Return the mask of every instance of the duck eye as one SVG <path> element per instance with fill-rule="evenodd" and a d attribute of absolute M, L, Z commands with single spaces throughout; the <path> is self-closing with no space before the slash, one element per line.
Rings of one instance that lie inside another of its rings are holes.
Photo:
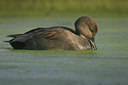
<path fill-rule="evenodd" d="M 91 27 L 90 26 L 89 28 L 92 33 L 93 31 Z"/>
<path fill-rule="evenodd" d="M 92 23 L 88 20 L 86 23 L 89 28 L 91 32 L 93 32 L 92 25 Z"/>

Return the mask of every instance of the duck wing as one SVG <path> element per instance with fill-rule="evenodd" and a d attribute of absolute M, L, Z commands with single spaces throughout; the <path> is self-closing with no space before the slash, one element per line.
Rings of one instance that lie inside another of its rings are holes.
<path fill-rule="evenodd" d="M 65 31 L 69 31 L 71 33 L 69 30 L 66 30 L 62 27 L 57 27 L 59 28 L 53 27 L 51 28 L 37 28 L 29 31 L 23 34 L 18 34 L 10 35 L 7 37 L 12 37 L 14 38 L 9 41 L 5 41 L 8 42 L 9 42 L 14 49 L 25 49 L 38 50 L 43 49 L 41 50 L 45 49 L 47 50 L 48 49 L 64 49 L 64 47 L 66 43 L 63 43 L 67 40 L 66 33 Z"/>
<path fill-rule="evenodd" d="M 70 40 L 68 35 L 70 35 L 67 33 L 73 33 L 69 31 L 62 28 L 56 28 L 54 29 L 47 29 L 43 31 L 41 31 L 37 33 L 32 37 L 34 38 L 32 38 L 35 43 L 35 48 L 34 49 L 50 50 L 60 50 L 69 49 L 70 47 L 70 46 L 66 44 L 70 43 Z"/>

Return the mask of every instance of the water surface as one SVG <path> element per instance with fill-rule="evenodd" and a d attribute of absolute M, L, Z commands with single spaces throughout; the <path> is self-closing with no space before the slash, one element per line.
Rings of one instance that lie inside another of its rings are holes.
<path fill-rule="evenodd" d="M 128 27 L 127 23 L 128 21 L 128 17 L 105 17 L 107 18 L 100 17 L 96 17 L 95 19 L 99 27 L 98 33 L 96 36 L 96 44 L 98 48 L 99 49 L 95 51 L 93 50 L 71 51 L 45 51 L 47 50 L 42 51 L 36 50 L 38 51 L 26 50 L 13 50 L 11 46 L 9 44 L 2 42 L 5 40 L 11 39 L 4 36 L 17 33 L 22 33 L 37 27 L 46 27 L 59 25 L 64 26 L 70 27 L 70 28 L 74 29 L 74 25 L 73 25 L 76 18 L 55 18 L 57 19 L 52 18 L 32 17 L 1 17 L 0 20 L 0 85 L 128 85 L 128 31 Z"/>

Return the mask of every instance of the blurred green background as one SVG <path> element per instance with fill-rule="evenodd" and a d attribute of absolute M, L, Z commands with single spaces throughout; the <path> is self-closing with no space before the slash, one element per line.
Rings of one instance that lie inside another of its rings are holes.
<path fill-rule="evenodd" d="M 128 85 L 128 26 L 128 0 L 0 0 L 0 85 Z M 32 29 L 39 27 L 63 26 L 71 28 L 74 30 L 75 28 L 73 24 L 77 18 L 84 15 L 92 16 L 98 25 L 98 32 L 95 39 L 96 39 L 97 50 L 67 51 L 52 51 L 46 50 L 48 51 L 17 50 L 13 50 L 11 46 L 7 43 L 2 42 L 11 39 L 5 36 L 12 34 L 16 34 L 23 33 Z"/>
<path fill-rule="evenodd" d="M 99 16 L 120 15 L 127 16 L 128 12 L 128 0 L 0 0 L 0 14 L 1 16 L 10 15 L 16 15 L 27 16 L 25 15 L 34 16 L 32 15 L 41 16 L 75 16 L 83 14 L 84 15 L 90 15 Z"/>

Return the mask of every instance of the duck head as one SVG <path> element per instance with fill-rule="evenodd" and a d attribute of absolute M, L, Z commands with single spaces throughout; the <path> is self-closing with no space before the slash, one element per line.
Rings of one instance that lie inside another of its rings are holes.
<path fill-rule="evenodd" d="M 86 39 L 88 39 L 89 42 L 91 46 L 91 48 L 96 50 L 97 48 L 95 42 L 95 36 L 98 30 L 98 27 L 96 23 L 92 18 L 87 16 L 82 16 L 84 17 L 80 17 L 80 18 L 76 20 L 75 24 L 76 34 Z"/>

